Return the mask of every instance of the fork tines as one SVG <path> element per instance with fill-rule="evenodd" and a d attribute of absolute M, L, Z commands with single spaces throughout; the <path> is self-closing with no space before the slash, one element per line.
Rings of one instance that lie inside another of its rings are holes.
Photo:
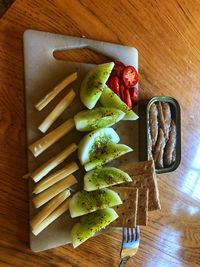
<path fill-rule="evenodd" d="M 129 243 L 130 242 L 138 240 L 140 237 L 140 233 L 139 226 L 136 226 L 136 228 L 131 228 L 123 227 L 123 242 Z"/>

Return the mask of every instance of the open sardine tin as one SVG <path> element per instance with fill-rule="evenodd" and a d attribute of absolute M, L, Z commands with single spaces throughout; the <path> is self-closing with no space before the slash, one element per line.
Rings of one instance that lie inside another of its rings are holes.
<path fill-rule="evenodd" d="M 151 137 L 150 128 L 150 117 L 149 117 L 151 105 L 156 102 L 164 102 L 169 104 L 170 105 L 171 113 L 171 117 L 174 121 L 176 125 L 176 158 L 174 162 L 172 165 L 165 167 L 157 169 L 156 168 L 156 173 L 160 173 L 158 174 L 164 173 L 171 172 L 177 169 L 180 163 L 181 159 L 181 115 L 180 106 L 178 102 L 174 98 L 166 96 L 156 96 L 142 104 L 140 110 L 140 116 L 141 120 L 140 125 L 140 133 L 142 133 L 140 137 L 140 160 L 148 160 L 152 159 Z"/>

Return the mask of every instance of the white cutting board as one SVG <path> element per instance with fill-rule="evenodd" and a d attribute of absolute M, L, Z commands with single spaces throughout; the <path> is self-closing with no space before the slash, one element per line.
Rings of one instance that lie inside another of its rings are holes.
<path fill-rule="evenodd" d="M 92 40 L 84 38 L 67 36 L 31 30 L 26 30 L 23 37 L 24 47 L 25 86 L 26 104 L 27 134 L 27 143 L 30 144 L 42 136 L 37 127 L 46 116 L 66 93 L 72 87 L 78 93 L 80 83 L 86 72 L 94 66 L 89 64 L 57 60 L 53 57 L 53 52 L 57 50 L 61 50 L 81 48 L 88 48 L 92 50 L 105 55 L 114 60 L 119 60 L 128 65 L 132 65 L 138 70 L 138 54 L 137 49 L 130 47 L 104 42 Z M 30 246 L 33 251 L 37 252 L 63 245 L 71 242 L 70 237 L 70 232 L 72 220 L 67 212 L 54 222 L 42 232 L 38 236 L 34 236 L 30 230 Z M 82 135 L 74 130 L 59 141 L 43 153 L 43 154 L 36 158 L 28 151 L 28 167 L 30 173 L 34 170 L 73 141 L 78 143 Z M 34 104 L 50 90 L 61 80 L 74 71 L 78 71 L 78 80 L 70 86 L 48 105 L 45 109 L 40 112 L 34 108 Z M 134 147 L 134 153 L 128 154 L 128 159 L 134 161 L 138 161 L 138 122 L 128 122 L 123 121 L 118 124 L 116 128 L 121 138 L 121 142 Z M 78 96 L 76 99 L 73 103 L 50 129 L 51 130 L 58 126 L 66 119 L 71 117 L 77 112 L 84 109 Z M 30 206 L 30 219 L 36 211 L 31 203 L 33 183 L 31 180 L 29 184 Z M 81 170 L 74 174 L 81 182 L 84 172 Z M 64 163 L 74 160 L 78 162 L 76 152 Z M 124 156 L 121 160 L 128 160 Z M 115 164 L 118 165 L 119 159 Z M 63 164 L 58 167 L 61 168 Z"/>

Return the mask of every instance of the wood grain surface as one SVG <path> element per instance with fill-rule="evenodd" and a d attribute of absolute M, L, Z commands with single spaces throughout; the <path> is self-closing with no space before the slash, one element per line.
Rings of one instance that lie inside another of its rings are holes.
<path fill-rule="evenodd" d="M 74 36 L 79 36 L 137 47 L 139 51 L 139 66 L 141 97 L 146 98 L 158 95 L 166 95 L 174 97 L 180 102 L 182 114 L 182 161 L 179 169 L 174 172 L 158 176 L 162 209 L 158 212 L 149 213 L 149 226 L 142 228 L 140 249 L 134 258 L 129 261 L 127 266 L 147 267 L 200 266 L 200 118 L 200 109 L 199 105 L 200 93 L 200 0 L 135 0 L 104 1 L 80 0 L 48 0 L 16 0 L 0 20 L 0 190 L 0 266 L 40 267 L 47 266 L 107 267 L 118 266 L 121 240 L 121 233 L 118 231 L 93 238 L 75 250 L 69 245 L 36 254 L 29 249 L 28 194 L 27 182 L 20 178 L 26 173 L 26 154 L 24 86 L 22 38 L 24 31 L 29 28 Z M 93 56 L 86 54 L 88 60 L 94 60 Z"/>

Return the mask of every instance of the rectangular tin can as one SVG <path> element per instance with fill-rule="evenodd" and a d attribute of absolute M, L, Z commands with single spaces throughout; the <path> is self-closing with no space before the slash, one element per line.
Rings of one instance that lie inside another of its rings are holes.
<path fill-rule="evenodd" d="M 140 109 L 140 142 L 140 160 L 147 160 L 152 159 L 151 146 L 150 128 L 149 117 L 149 113 L 151 105 L 156 102 L 165 102 L 169 104 L 170 106 L 171 112 L 171 116 L 174 121 L 175 122 L 177 131 L 176 136 L 176 159 L 174 163 L 170 166 L 159 169 L 156 169 L 156 172 L 160 174 L 163 173 L 171 172 L 177 169 L 181 161 L 181 111 L 180 106 L 176 99 L 166 96 L 157 96 L 150 99 L 147 103 L 147 101 L 143 102 Z"/>

